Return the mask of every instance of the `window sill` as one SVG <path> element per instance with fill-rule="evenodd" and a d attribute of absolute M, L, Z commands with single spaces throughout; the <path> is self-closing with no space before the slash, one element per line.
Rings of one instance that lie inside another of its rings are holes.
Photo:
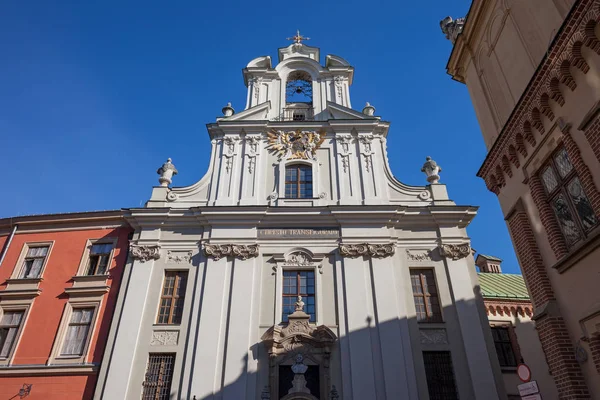
<path fill-rule="evenodd" d="M 100 280 L 104 281 L 112 278 L 112 276 L 108 274 L 99 274 L 95 275 L 76 275 L 71 278 L 74 281 L 93 281 Z"/>
<path fill-rule="evenodd" d="M 551 267 L 555 269 L 561 274 L 571 268 L 597 248 L 600 244 L 600 225 L 592 230 L 587 238 L 582 242 L 570 249 L 568 254 L 564 256 Z"/>
<path fill-rule="evenodd" d="M 19 284 L 17 285 L 24 284 L 38 284 L 43 281 L 43 277 L 38 277 L 36 278 L 12 278 L 6 279 L 6 283 L 9 284 Z"/>
<path fill-rule="evenodd" d="M 13 375 L 18 375 L 22 376 L 27 375 L 46 375 L 50 374 L 55 375 L 71 375 L 96 373 L 100 366 L 96 364 L 71 364 L 55 365 L 51 364 L 49 365 L 12 365 L 0 366 L 0 376 Z"/>
<path fill-rule="evenodd" d="M 181 323 L 175 324 L 160 324 L 157 323 L 153 324 L 153 327 L 167 328 L 168 327 L 179 328 L 181 327 Z"/>

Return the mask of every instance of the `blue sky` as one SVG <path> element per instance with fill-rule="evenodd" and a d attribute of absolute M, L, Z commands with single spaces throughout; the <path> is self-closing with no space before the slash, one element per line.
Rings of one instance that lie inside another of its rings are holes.
<path fill-rule="evenodd" d="M 148 199 L 153 185 L 157 184 L 156 169 L 170 156 L 178 169 L 175 186 L 189 185 L 200 179 L 208 166 L 209 144 L 205 124 L 214 121 L 228 100 L 238 111 L 244 109 L 246 92 L 240 71 L 252 58 L 268 54 L 276 61 L 277 48 L 286 46 L 297 29 L 312 39 L 307 44 L 320 47 L 322 57 L 330 53 L 346 58 L 355 68 L 355 77 L 351 92 L 353 107 L 359 111 L 368 100 L 383 119 L 392 122 L 388 140 L 390 163 L 395 177 L 408 184 L 426 184 L 420 168 L 429 154 L 443 167 L 442 178 L 453 200 L 462 205 L 480 205 L 479 214 L 468 230 L 476 250 L 503 258 L 505 272 L 518 272 L 518 266 L 496 196 L 486 190 L 484 182 L 475 175 L 485 156 L 485 147 L 466 87 L 451 80 L 444 70 L 452 47 L 439 30 L 439 21 L 447 15 L 462 16 L 467 13 L 471 0 L 412 2 L 348 1 L 341 3 L 326 1 L 281 2 L 119 1 L 86 2 L 76 1 L 30 2 L 7 0 L 0 3 L 0 53 L 0 127 L 4 185 L 0 202 L 0 217 L 45 213 L 114 209 L 140 206 Z"/>

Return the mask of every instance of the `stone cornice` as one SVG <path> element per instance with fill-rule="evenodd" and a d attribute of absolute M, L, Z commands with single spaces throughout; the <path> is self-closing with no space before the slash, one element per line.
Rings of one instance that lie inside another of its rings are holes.
<path fill-rule="evenodd" d="M 366 208 L 361 206 L 286 207 L 245 206 L 196 207 L 188 209 L 154 208 L 125 209 L 125 217 L 130 224 L 137 229 L 143 228 L 178 226 L 203 226 L 208 227 L 216 225 L 255 226 L 259 223 L 263 226 L 280 226 L 309 227 L 315 224 L 333 226 L 357 223 L 401 228 L 411 226 L 431 227 L 450 226 L 466 227 L 476 215 L 478 207 L 472 206 L 414 206 L 381 205 Z"/>

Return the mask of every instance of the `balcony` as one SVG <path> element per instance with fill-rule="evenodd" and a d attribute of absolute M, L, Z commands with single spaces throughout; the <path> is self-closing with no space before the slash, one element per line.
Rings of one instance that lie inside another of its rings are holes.
<path fill-rule="evenodd" d="M 283 109 L 281 114 L 273 119 L 276 121 L 314 121 L 314 110 L 312 106 L 312 102 L 308 103 L 296 102 L 298 103 L 288 103 Z"/>

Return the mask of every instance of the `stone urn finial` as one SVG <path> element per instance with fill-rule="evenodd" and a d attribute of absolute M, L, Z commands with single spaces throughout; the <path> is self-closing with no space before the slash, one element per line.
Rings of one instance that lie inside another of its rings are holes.
<path fill-rule="evenodd" d="M 230 102 L 228 102 L 226 106 L 222 108 L 222 112 L 225 117 L 229 117 L 233 115 L 234 115 L 235 111 Z"/>
<path fill-rule="evenodd" d="M 362 113 L 368 116 L 373 116 L 375 112 L 376 109 L 368 102 L 366 102 L 366 104 L 362 111 Z"/>
<path fill-rule="evenodd" d="M 178 173 L 177 169 L 175 167 L 172 163 L 169 157 L 166 162 L 157 170 L 157 174 L 161 175 L 158 180 L 159 180 L 160 186 L 164 187 L 168 187 L 172 182 L 172 177 Z"/>
<path fill-rule="evenodd" d="M 330 392 L 330 400 L 339 400 L 339 394 L 335 386 L 336 385 L 332 385 L 332 388 Z"/>
<path fill-rule="evenodd" d="M 443 171 L 440 166 L 433 160 L 427 155 L 426 160 L 420 172 L 425 172 L 427 181 L 431 184 L 435 184 L 439 183 L 440 178 L 439 173 Z"/>

